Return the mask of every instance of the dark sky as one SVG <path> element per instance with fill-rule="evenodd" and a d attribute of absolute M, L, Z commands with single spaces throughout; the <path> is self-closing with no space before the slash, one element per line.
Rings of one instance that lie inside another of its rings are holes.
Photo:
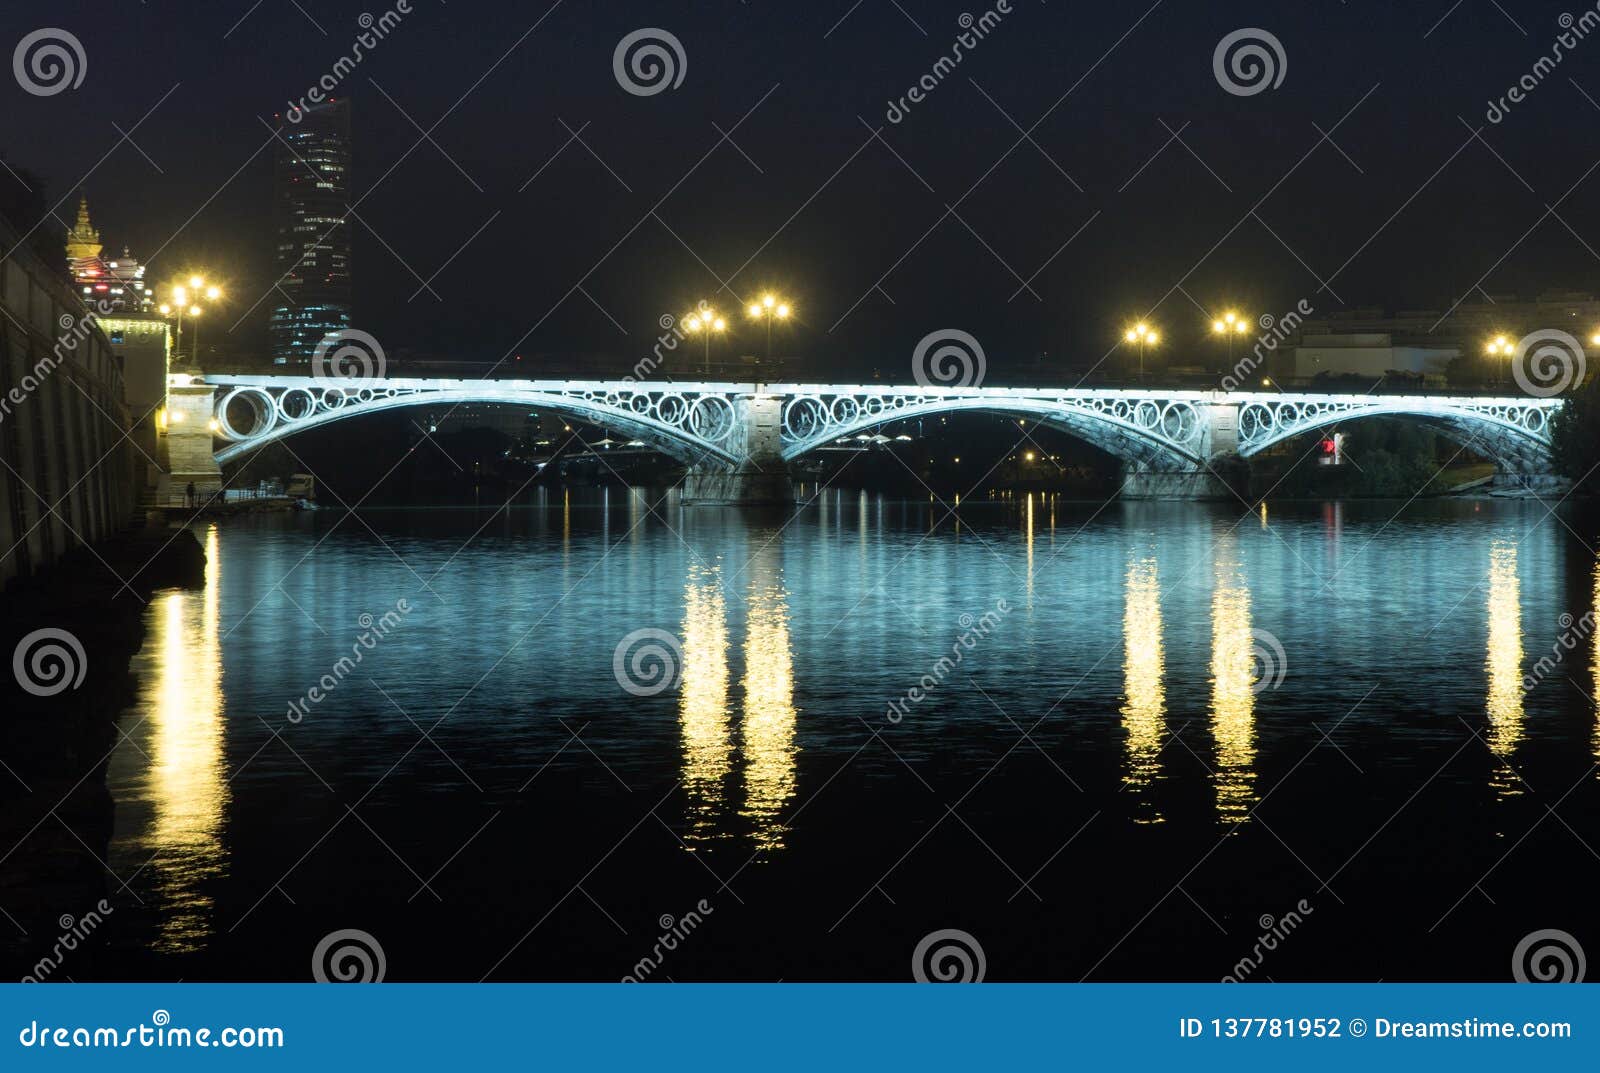
<path fill-rule="evenodd" d="M 601 351 L 642 357 L 657 337 L 657 319 L 708 295 L 730 310 L 767 285 L 791 295 L 802 313 L 791 346 L 821 363 L 897 368 L 928 331 L 958 327 L 982 340 L 994 369 L 1047 349 L 1069 366 L 1091 366 L 1113 345 L 1126 318 L 1147 312 L 1179 345 L 1203 345 L 1204 313 L 1226 302 L 1277 315 L 1304 297 L 1320 312 L 1364 304 L 1445 307 L 1479 283 L 1492 294 L 1600 288 L 1600 175 L 1600 63 L 1599 30 L 1495 125 L 1484 111 L 1553 47 L 1565 5 L 1501 1 L 1215 3 L 1012 0 L 1012 12 L 898 125 L 884 111 L 953 47 L 961 13 L 982 14 L 979 2 L 702 0 L 698 3 L 413 1 L 413 9 L 343 85 L 354 106 L 356 323 L 393 351 L 414 348 L 492 362 L 511 352 Z M 381 14 L 384 0 L 221 0 L 215 3 L 7 0 L 0 21 L 6 55 L 32 29 L 60 26 L 81 40 L 89 62 L 81 88 L 39 98 L 0 78 L 0 149 L 62 197 L 83 181 L 107 242 L 157 257 L 160 280 L 202 265 L 229 280 L 231 323 L 270 288 L 268 131 L 263 124 L 349 52 L 361 13 Z M 650 26 L 671 31 L 687 54 L 682 85 L 649 97 L 625 93 L 613 73 L 613 49 L 626 34 Z M 1245 97 L 1224 92 L 1213 72 L 1213 50 L 1226 34 L 1255 26 L 1276 36 L 1287 59 L 1282 85 Z M 259 319 L 245 319 L 237 333 L 259 346 Z"/>

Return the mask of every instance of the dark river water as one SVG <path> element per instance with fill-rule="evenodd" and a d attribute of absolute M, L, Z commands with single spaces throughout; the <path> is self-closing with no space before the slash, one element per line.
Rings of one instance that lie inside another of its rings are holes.
<path fill-rule="evenodd" d="M 969 933 L 991 980 L 1510 979 L 1513 949 L 1526 934 L 1557 927 L 1600 953 L 1593 893 L 1600 878 L 1594 545 L 1600 521 L 1572 508 L 1510 500 L 1278 504 L 1244 515 L 1224 504 L 1076 503 L 1036 496 L 959 508 L 834 492 L 789 519 L 680 506 L 647 492 L 553 491 L 512 510 L 325 511 L 232 519 L 198 530 L 210 561 L 203 591 L 158 593 L 108 780 L 116 808 L 104 944 L 74 978 L 309 980 L 318 941 L 347 928 L 370 934 L 390 980 L 909 980 L 918 942 L 944 928 Z"/>

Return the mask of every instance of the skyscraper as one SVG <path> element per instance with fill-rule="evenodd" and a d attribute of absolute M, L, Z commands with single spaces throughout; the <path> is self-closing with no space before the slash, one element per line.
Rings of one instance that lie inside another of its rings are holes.
<path fill-rule="evenodd" d="M 276 117 L 279 140 L 275 142 L 274 213 L 276 232 L 277 301 L 269 320 L 270 348 L 274 364 L 307 365 L 321 340 L 351 327 L 351 238 L 345 215 L 349 203 L 350 111 L 348 99 L 292 110 L 298 121 L 285 116 Z"/>

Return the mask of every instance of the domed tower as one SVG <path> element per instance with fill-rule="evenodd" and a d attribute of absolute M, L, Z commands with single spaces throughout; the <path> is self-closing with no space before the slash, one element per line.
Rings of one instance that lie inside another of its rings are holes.
<path fill-rule="evenodd" d="M 97 262 L 103 249 L 99 232 L 93 227 L 90 219 L 86 196 L 81 196 L 75 225 L 67 234 L 65 249 L 68 263 L 75 277 L 79 268 L 84 265 Z"/>

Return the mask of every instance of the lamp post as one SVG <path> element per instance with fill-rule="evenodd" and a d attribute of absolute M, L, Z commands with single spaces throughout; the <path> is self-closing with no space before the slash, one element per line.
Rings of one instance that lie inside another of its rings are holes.
<path fill-rule="evenodd" d="M 1139 322 L 1125 332 L 1125 340 L 1131 343 L 1137 343 L 1139 348 L 1139 369 L 1138 378 L 1140 383 L 1144 383 L 1145 375 L 1144 366 L 1146 347 L 1156 345 L 1159 341 L 1159 333 L 1143 322 Z"/>
<path fill-rule="evenodd" d="M 767 362 L 771 362 L 772 336 L 773 320 L 787 320 L 792 311 L 790 306 L 770 293 L 766 293 L 759 303 L 752 303 L 748 308 L 748 315 L 753 318 L 765 320 L 767 341 L 765 357 Z"/>
<path fill-rule="evenodd" d="M 1228 362 L 1231 369 L 1233 363 L 1232 360 L 1234 337 L 1248 333 L 1250 318 L 1242 317 L 1230 310 L 1225 312 L 1222 317 L 1212 322 L 1212 332 L 1216 335 L 1226 336 L 1228 344 Z"/>
<path fill-rule="evenodd" d="M 687 331 L 691 334 L 703 333 L 705 338 L 704 375 L 709 379 L 709 351 L 712 335 L 723 333 L 728 329 L 725 319 L 720 316 L 707 303 L 702 303 L 697 311 L 686 316 L 684 323 Z"/>
<path fill-rule="evenodd" d="M 1484 352 L 1492 358 L 1502 356 L 1509 358 L 1515 351 L 1515 346 L 1505 334 L 1497 334 L 1486 343 Z M 1493 382 L 1497 385 L 1503 383 L 1498 362 L 1493 362 L 1494 378 Z"/>
<path fill-rule="evenodd" d="M 192 365 L 197 368 L 199 364 L 199 327 L 200 319 L 203 309 L 200 305 L 196 304 L 191 306 L 188 313 L 191 319 L 192 349 Z"/>
<path fill-rule="evenodd" d="M 206 308 L 200 302 L 216 303 L 220 300 L 222 291 L 217 287 L 208 285 L 204 278 L 198 275 L 192 275 L 186 285 L 180 284 L 172 288 L 172 302 L 158 307 L 163 316 L 176 315 L 176 334 L 174 353 L 181 363 L 183 357 L 182 338 L 183 317 L 188 316 L 194 322 L 191 326 L 194 339 L 191 345 L 192 364 L 198 366 L 200 355 L 198 343 L 198 320 Z"/>

